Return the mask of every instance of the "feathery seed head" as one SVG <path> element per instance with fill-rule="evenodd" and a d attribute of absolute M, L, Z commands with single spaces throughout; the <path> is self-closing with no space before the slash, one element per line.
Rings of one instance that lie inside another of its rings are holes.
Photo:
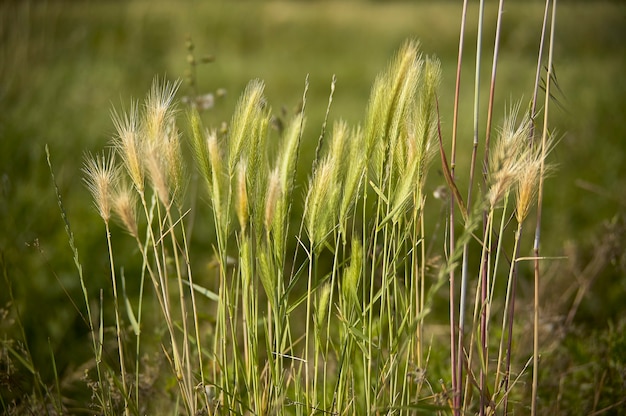
<path fill-rule="evenodd" d="M 248 204 L 247 188 L 246 177 L 246 166 L 245 162 L 241 161 L 238 165 L 237 170 L 237 183 L 236 190 L 237 202 L 236 211 L 242 232 L 245 233 L 249 217 Z"/>
<path fill-rule="evenodd" d="M 304 117 L 303 113 L 299 113 L 291 121 L 285 131 L 281 148 L 277 161 L 277 164 L 280 168 L 280 174 L 281 186 L 288 192 L 290 191 L 289 187 L 291 187 L 295 171 L 297 161 L 299 144 L 302 130 L 304 126 Z"/>
<path fill-rule="evenodd" d="M 540 180 L 547 175 L 553 170 L 553 166 L 546 163 L 545 159 L 552 149 L 554 145 L 554 140 L 551 135 L 545 144 L 547 149 L 541 149 L 541 147 L 530 148 L 526 153 L 517 179 L 516 200 L 516 220 L 521 223 L 526 218 L 537 195 Z"/>
<path fill-rule="evenodd" d="M 119 170 L 115 163 L 115 153 L 111 150 L 106 154 L 102 154 L 94 156 L 90 154 L 86 155 L 86 160 L 82 170 L 85 175 L 84 181 L 92 196 L 99 214 L 108 225 L 111 214 L 111 197 L 119 178 Z"/>
<path fill-rule="evenodd" d="M 378 176 L 383 173 L 383 162 L 387 162 L 386 170 L 399 168 L 402 159 L 395 160 L 401 145 L 399 141 L 402 130 L 406 128 L 405 123 L 415 102 L 415 96 L 421 75 L 423 60 L 419 54 L 419 44 L 413 40 L 404 44 L 395 58 L 386 71 L 377 77 L 371 92 L 365 123 L 365 142 L 367 159 L 372 160 L 374 173 Z"/>
<path fill-rule="evenodd" d="M 114 191 L 112 200 L 113 210 L 126 229 L 133 237 L 137 238 L 139 237 L 136 211 L 136 195 L 132 190 L 130 185 L 124 184 Z"/>
<path fill-rule="evenodd" d="M 180 146 L 180 134 L 178 130 L 174 119 L 172 118 L 166 127 L 165 135 L 164 148 L 163 150 L 164 154 L 163 163 L 171 190 L 174 199 L 178 199 L 182 193 L 185 184 L 184 183 L 185 172 L 181 147 Z"/>
<path fill-rule="evenodd" d="M 162 142 L 147 142 L 145 152 L 145 164 L 149 179 L 152 186 L 162 204 L 166 207 L 170 205 L 170 196 L 167 172 L 168 170 L 165 166 L 166 161 L 164 143 Z"/>
<path fill-rule="evenodd" d="M 210 134 L 203 128 L 201 119 L 197 109 L 193 108 L 190 114 L 190 122 L 192 135 L 191 140 L 193 155 L 201 175 L 208 187 L 210 187 L 211 181 L 211 164 L 210 164 L 206 138 Z"/>
<path fill-rule="evenodd" d="M 328 234 L 332 227 L 331 222 L 337 200 L 337 186 L 333 180 L 334 164 L 334 158 L 326 156 L 315 171 L 314 176 L 310 181 L 309 189 L 306 201 L 305 212 L 305 220 L 312 246 L 317 246 Z"/>
<path fill-rule="evenodd" d="M 121 114 L 112 108 L 112 119 L 118 135 L 114 138 L 114 145 L 121 158 L 135 188 L 141 194 L 144 190 L 144 168 L 142 163 L 143 151 L 142 145 L 140 139 L 140 124 L 137 101 L 132 101 L 128 112 Z"/>
<path fill-rule="evenodd" d="M 340 211 L 339 222 L 343 228 L 348 216 L 358 197 L 362 179 L 365 175 L 366 171 L 366 160 L 365 158 L 366 150 L 363 144 L 363 133 L 361 129 L 357 128 L 350 133 L 348 147 L 349 145 L 349 156 L 347 162 L 347 167 L 345 176 L 343 179 L 343 188 L 340 194 Z"/>
<path fill-rule="evenodd" d="M 487 196 L 487 199 L 491 207 L 494 207 L 499 200 L 508 192 L 517 180 L 521 170 L 525 168 L 524 163 L 527 159 L 526 153 L 529 152 L 528 141 L 531 129 L 531 121 L 527 115 L 524 116 L 518 127 L 515 127 L 519 103 L 505 119 L 501 132 L 495 144 L 495 149 L 490 154 L 488 165 L 489 188 Z"/>
<path fill-rule="evenodd" d="M 518 177 L 517 188 L 516 211 L 516 218 L 519 224 L 525 219 L 529 212 L 533 202 L 537 194 L 539 180 L 541 173 L 541 160 L 537 158 L 529 158 L 525 164 L 525 168 L 520 173 Z"/>
<path fill-rule="evenodd" d="M 276 209 L 282 192 L 280 180 L 280 173 L 278 169 L 275 169 L 270 172 L 268 187 L 265 202 L 265 211 L 264 222 L 267 232 L 271 231 L 275 218 Z"/>
<path fill-rule="evenodd" d="M 222 179 L 224 176 L 224 170 L 222 161 L 222 157 L 218 143 L 216 131 L 210 131 L 207 137 L 207 147 L 209 159 L 211 166 L 211 183 L 209 187 L 209 191 L 213 204 L 213 208 L 216 212 L 218 218 L 221 218 L 222 214 Z"/>
<path fill-rule="evenodd" d="M 316 322 L 319 328 L 322 326 L 326 318 L 328 310 L 328 305 L 330 300 L 331 286 L 328 282 L 321 287 L 318 300 L 316 311 Z"/>
<path fill-rule="evenodd" d="M 175 114 L 175 107 L 172 105 L 174 97 L 180 85 L 180 79 L 172 83 L 168 81 L 163 81 L 156 78 L 153 82 L 151 89 L 145 101 L 145 117 L 144 124 L 146 139 L 150 141 L 160 141 L 171 119 Z"/>
<path fill-rule="evenodd" d="M 231 122 L 230 129 L 228 160 L 229 172 L 235 165 L 236 161 L 238 161 L 242 151 L 246 148 L 246 141 L 250 140 L 253 131 L 257 126 L 258 121 L 266 115 L 266 106 L 263 94 L 264 90 L 264 83 L 259 80 L 252 80 L 247 85 L 244 92 L 239 100 Z"/>
<path fill-rule="evenodd" d="M 340 182 L 339 173 L 344 171 L 343 168 L 345 165 L 345 155 L 347 146 L 347 142 L 349 138 L 348 131 L 348 127 L 345 121 L 342 120 L 335 123 L 333 127 L 333 132 L 331 137 L 329 153 L 335 160 L 335 178 Z"/>
<path fill-rule="evenodd" d="M 362 244 L 357 238 L 353 238 L 351 249 L 351 257 L 350 264 L 344 276 L 342 283 L 342 294 L 344 302 L 348 305 L 353 306 L 357 305 L 359 301 L 359 297 L 358 290 L 362 274 L 363 256 Z"/>

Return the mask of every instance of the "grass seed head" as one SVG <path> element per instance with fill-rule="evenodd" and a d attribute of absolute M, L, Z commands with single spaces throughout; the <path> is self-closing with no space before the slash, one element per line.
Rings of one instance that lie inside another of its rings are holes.
<path fill-rule="evenodd" d="M 541 178 L 543 176 L 549 175 L 553 168 L 553 166 L 546 163 L 545 159 L 550 152 L 554 145 L 554 141 L 552 137 L 547 140 L 545 152 L 540 146 L 529 149 L 526 153 L 517 179 L 516 198 L 516 220 L 521 223 L 527 216 L 537 195 Z"/>
<path fill-rule="evenodd" d="M 295 176 L 301 133 L 305 122 L 303 113 L 299 113 L 291 121 L 285 131 L 281 148 L 279 155 L 277 164 L 280 168 L 280 179 L 282 188 L 287 192 L 290 193 L 293 180 Z"/>
<path fill-rule="evenodd" d="M 377 77 L 371 92 L 365 123 L 365 142 L 367 159 L 373 161 L 373 168 L 376 175 L 382 174 L 382 164 L 385 157 L 385 149 L 389 149 L 392 156 L 396 151 L 397 140 L 408 112 L 415 100 L 415 94 L 419 80 L 423 61 L 419 54 L 419 43 L 414 41 L 408 41 L 403 46 L 387 70 Z M 388 161 L 393 163 L 393 157 Z"/>
<path fill-rule="evenodd" d="M 201 119 L 197 109 L 192 108 L 189 119 L 191 130 L 191 145 L 194 159 L 203 178 L 208 185 L 211 181 L 211 171 L 206 138 L 208 134 L 203 127 Z"/>
<path fill-rule="evenodd" d="M 114 138 L 114 145 L 118 153 L 121 157 L 127 172 L 134 186 L 139 193 L 143 193 L 145 177 L 144 168 L 142 163 L 143 151 L 141 139 L 140 124 L 137 101 L 132 101 L 128 113 L 120 113 L 113 109 L 112 112 L 112 119 L 118 135 Z"/>
<path fill-rule="evenodd" d="M 139 237 L 136 211 L 136 195 L 131 189 L 130 185 L 125 184 L 121 186 L 114 192 L 112 200 L 113 210 L 125 228 L 133 237 L 137 238 Z"/>
<path fill-rule="evenodd" d="M 366 171 L 366 150 L 363 145 L 363 134 L 362 129 L 358 128 L 350 132 L 348 143 L 349 147 L 345 173 L 342 184 L 342 191 L 340 194 L 340 210 L 339 221 L 342 227 L 346 224 L 347 218 L 358 197 L 361 183 Z M 345 232 L 343 234 L 345 238 Z"/>
<path fill-rule="evenodd" d="M 146 151 L 145 160 L 146 168 L 151 185 L 164 206 L 170 206 L 170 194 L 168 180 L 167 170 L 164 165 L 166 161 L 165 156 L 164 147 L 162 142 L 148 142 L 146 145 Z"/>
<path fill-rule="evenodd" d="M 487 196 L 487 200 L 491 207 L 494 207 L 515 184 L 528 159 L 527 154 L 532 122 L 526 114 L 516 128 L 517 114 L 519 110 L 519 103 L 512 110 L 505 120 L 499 136 L 496 141 L 494 150 L 490 154 L 488 168 L 489 188 Z"/>
<path fill-rule="evenodd" d="M 328 310 L 328 306 L 330 299 L 331 286 L 328 282 L 321 287 L 319 294 L 318 301 L 316 309 L 316 322 L 319 327 L 322 326 L 326 318 Z"/>
<path fill-rule="evenodd" d="M 174 117 L 176 110 L 173 101 L 176 93 L 180 85 L 180 81 L 172 82 L 161 80 L 157 77 L 153 82 L 151 89 L 145 101 L 145 112 L 144 127 L 147 141 L 159 141 L 163 139 L 162 136 L 170 122 L 170 119 Z"/>
<path fill-rule="evenodd" d="M 319 245 L 332 229 L 332 216 L 335 211 L 335 206 L 338 201 L 337 194 L 337 187 L 333 179 L 334 165 L 334 158 L 330 157 L 326 157 L 315 171 L 314 176 L 310 182 L 305 211 L 305 220 L 312 246 Z"/>
<path fill-rule="evenodd" d="M 362 274 L 363 256 L 363 250 L 362 245 L 358 239 L 353 238 L 351 248 L 351 257 L 350 264 L 344 276 L 342 284 L 342 294 L 344 301 L 350 308 L 357 305 L 359 301 L 359 287 Z"/>
<path fill-rule="evenodd" d="M 108 224 L 111 216 L 111 198 L 119 178 L 119 170 L 115 163 L 115 154 L 112 150 L 104 154 L 94 155 L 88 154 L 82 170 L 85 176 L 84 180 L 94 200 L 97 210 L 104 221 Z"/>
<path fill-rule="evenodd" d="M 282 192 L 280 181 L 280 173 L 278 169 L 275 169 L 271 171 L 269 178 L 265 203 L 264 225 L 268 233 L 271 231 L 275 218 L 276 209 Z"/>
<path fill-rule="evenodd" d="M 163 153 L 164 152 L 163 164 L 166 171 L 171 193 L 177 201 L 183 192 L 185 185 L 185 173 L 183 157 L 180 142 L 180 134 L 178 130 L 174 119 L 172 118 L 168 124 L 166 130 Z"/>
<path fill-rule="evenodd" d="M 262 81 L 257 79 L 249 82 L 243 94 L 239 100 L 230 125 L 229 150 L 228 154 L 229 162 L 229 172 L 234 167 L 241 154 L 247 147 L 246 143 L 250 139 L 258 120 L 263 117 L 265 108 L 264 85 Z"/>
<path fill-rule="evenodd" d="M 249 212 L 247 191 L 246 174 L 246 165 L 243 161 L 238 164 L 237 171 L 237 181 L 236 192 L 237 200 L 236 211 L 240 226 L 243 232 L 245 233 L 249 217 Z"/>

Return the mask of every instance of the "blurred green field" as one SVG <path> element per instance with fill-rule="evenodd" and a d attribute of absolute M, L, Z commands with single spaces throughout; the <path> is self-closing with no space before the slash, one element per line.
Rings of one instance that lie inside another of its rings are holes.
<path fill-rule="evenodd" d="M 204 118 L 214 126 L 229 120 L 238 96 L 251 78 L 264 79 L 268 101 L 276 113 L 293 112 L 300 102 L 307 73 L 310 84 L 307 106 L 306 146 L 301 163 L 310 163 L 326 108 L 332 75 L 338 79 L 328 122 L 342 118 L 355 125 L 362 119 L 372 82 L 407 37 L 421 40 L 423 53 L 440 57 L 444 76 L 439 95 L 444 136 L 449 147 L 461 8 L 461 2 L 271 1 L 142 1 L 88 2 L 9 1 L 0 3 L 0 259 L 4 276 L 0 296 L 0 307 L 9 302 L 7 284 L 11 284 L 31 348 L 45 375 L 49 340 L 61 368 L 76 367 L 88 359 L 91 351 L 83 346 L 86 330 L 64 291 L 80 305 L 80 287 L 45 158 L 44 145 L 49 145 L 54 170 L 94 299 L 100 288 L 109 289 L 105 232 L 80 177 L 84 151 L 101 151 L 114 133 L 109 110 L 145 96 L 155 76 L 183 79 L 188 68 L 185 37 L 192 37 L 196 56 L 213 55 L 216 62 L 197 67 L 198 90 L 203 93 L 223 88 L 228 92 Z M 560 105 L 551 107 L 551 123 L 561 141 L 551 157 L 558 167 L 546 183 L 542 240 L 543 255 L 569 257 L 550 264 L 552 286 L 544 294 L 548 320 L 566 314 L 578 287 L 590 282 L 576 317 L 584 337 L 624 315 L 623 299 L 626 292 L 626 267 L 624 217 L 626 202 L 626 42 L 626 5 L 600 1 L 559 3 L 554 64 L 560 90 L 554 93 Z M 496 125 L 512 103 L 531 99 L 544 2 L 513 2 L 505 7 L 495 107 Z M 473 79 L 477 1 L 470 6 L 461 98 L 459 171 L 468 165 L 471 146 Z M 483 87 L 482 104 L 486 106 L 497 1 L 487 2 L 484 59 L 481 77 Z M 193 239 L 208 251 L 211 236 L 201 226 L 201 209 Z M 9 317 L 0 322 L 0 334 L 4 339 L 19 336 Z M 445 183 L 436 163 L 429 184 L 433 188 Z M 531 294 L 530 279 L 521 285 L 522 296 Z M 184 82 L 179 95 L 191 93 Z"/>

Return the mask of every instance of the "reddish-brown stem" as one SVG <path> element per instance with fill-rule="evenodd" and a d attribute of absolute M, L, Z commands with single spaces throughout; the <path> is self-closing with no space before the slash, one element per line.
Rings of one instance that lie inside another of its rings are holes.
<path fill-rule="evenodd" d="M 450 334 L 452 386 L 454 409 L 455 416 L 460 416 L 461 385 L 458 376 L 456 358 L 456 343 L 455 334 L 458 329 L 457 327 L 455 313 L 455 272 L 452 268 L 449 274 Z M 454 180 L 456 161 L 456 145 L 458 126 L 459 103 L 463 49 L 465 28 L 467 9 L 467 0 L 464 0 L 462 12 L 458 54 L 453 116 L 450 172 L 453 182 Z M 449 236 L 449 255 L 452 259 L 455 249 L 455 234 L 454 230 L 455 222 L 455 198 L 451 192 L 450 199 Z"/>

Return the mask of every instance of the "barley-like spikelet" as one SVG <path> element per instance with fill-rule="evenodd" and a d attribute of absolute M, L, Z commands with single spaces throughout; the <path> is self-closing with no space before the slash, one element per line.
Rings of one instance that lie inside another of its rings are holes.
<path fill-rule="evenodd" d="M 319 292 L 317 305 L 316 310 L 316 322 L 318 327 L 322 327 L 327 315 L 328 309 L 328 305 L 330 301 L 331 286 L 328 282 L 320 288 Z"/>
<path fill-rule="evenodd" d="M 170 192 L 168 182 L 167 169 L 164 168 L 164 163 L 165 159 L 164 152 L 164 146 L 163 142 L 146 142 L 145 151 L 145 164 L 150 182 L 159 199 L 164 206 L 170 206 Z"/>
<path fill-rule="evenodd" d="M 211 181 L 211 168 L 208 151 L 206 138 L 208 134 L 203 128 L 199 113 L 196 108 L 193 108 L 190 113 L 191 139 L 191 145 L 194 159 L 199 169 L 200 173 L 206 184 L 210 187 Z"/>
<path fill-rule="evenodd" d="M 410 152 L 414 154 L 408 162 L 408 166 L 401 172 L 402 176 L 398 178 L 398 182 L 393 192 L 393 198 L 389 215 L 380 223 L 383 223 L 390 219 L 395 223 L 397 223 L 402 215 L 406 210 L 409 204 L 413 200 L 412 196 L 417 187 L 417 173 L 420 161 L 416 156 L 415 152 Z"/>
<path fill-rule="evenodd" d="M 361 243 L 357 238 L 353 238 L 351 248 L 351 257 L 350 264 L 344 275 L 342 283 L 341 291 L 344 303 L 348 306 L 348 310 L 359 304 L 359 287 L 362 274 L 363 252 Z"/>
<path fill-rule="evenodd" d="M 552 166 L 547 164 L 542 158 L 547 157 L 554 145 L 554 140 L 551 135 L 546 144 L 547 148 L 544 153 L 540 147 L 533 148 L 527 151 L 517 179 L 516 197 L 516 220 L 520 223 L 525 219 L 528 214 L 537 195 L 541 175 L 549 175 L 553 168 Z"/>
<path fill-rule="evenodd" d="M 140 194 L 144 193 L 145 179 L 144 167 L 142 162 L 143 152 L 140 134 L 140 124 L 137 101 L 133 101 L 128 112 L 121 114 L 114 109 L 112 111 L 112 119 L 117 132 L 117 137 L 114 138 L 114 145 L 118 153 L 121 157 L 133 185 Z"/>
<path fill-rule="evenodd" d="M 111 205 L 111 199 L 119 177 L 119 169 L 115 164 L 115 154 L 112 150 L 107 153 L 94 156 L 90 154 L 86 155 L 86 160 L 82 170 L 85 175 L 84 180 L 87 187 L 92 195 L 95 204 L 99 214 L 108 225 L 110 219 L 112 206 Z"/>
<path fill-rule="evenodd" d="M 264 224 L 265 198 L 265 193 L 267 189 L 267 182 L 269 171 L 269 164 L 267 158 L 266 146 L 268 130 L 270 119 L 269 114 L 260 112 L 253 122 L 250 132 L 250 136 L 246 143 L 246 147 L 240 155 L 246 158 L 248 166 L 249 193 L 252 211 L 252 221 L 256 229 L 261 230 Z"/>
<path fill-rule="evenodd" d="M 361 129 L 357 128 L 350 133 L 348 143 L 348 155 L 345 173 L 342 185 L 343 185 L 339 203 L 340 207 L 339 212 L 339 222 L 341 227 L 345 227 L 348 216 L 358 197 L 363 178 L 365 177 L 366 163 L 366 150 L 363 144 L 363 133 Z M 345 237 L 345 228 L 342 233 Z"/>
<path fill-rule="evenodd" d="M 387 71 L 377 77 L 371 93 L 365 120 L 365 143 L 368 159 L 373 161 L 374 170 L 376 174 L 382 174 L 382 165 L 384 158 L 391 158 L 388 162 L 392 166 L 398 138 L 403 122 L 406 118 L 408 112 L 414 102 L 416 90 L 420 75 L 422 61 L 418 53 L 418 42 L 410 41 L 405 43 Z M 389 156 L 384 155 L 385 149 L 389 149 Z"/>
<path fill-rule="evenodd" d="M 332 229 L 332 216 L 335 211 L 335 206 L 337 202 L 337 187 L 333 179 L 334 165 L 333 167 L 334 159 L 330 157 L 326 157 L 315 171 L 314 177 L 310 181 L 309 189 L 306 201 L 305 212 L 305 221 L 310 240 L 312 246 L 318 246 Z"/>
<path fill-rule="evenodd" d="M 166 173 L 171 194 L 175 200 L 179 200 L 185 188 L 185 173 L 184 164 L 180 142 L 180 134 L 178 130 L 174 119 L 172 117 L 166 128 L 164 146 L 163 152 L 164 152 L 163 162 Z"/>
<path fill-rule="evenodd" d="M 122 224 L 131 235 L 136 238 L 139 238 L 136 210 L 136 194 L 132 191 L 131 186 L 127 184 L 123 184 L 116 189 L 113 195 L 112 202 L 113 210 Z"/>
<path fill-rule="evenodd" d="M 176 108 L 172 104 L 176 93 L 180 85 L 180 80 L 174 82 L 162 81 L 157 78 L 153 82 L 151 89 L 145 101 L 145 108 L 144 131 L 146 140 L 153 142 L 162 140 L 171 119 L 175 114 Z"/>
<path fill-rule="evenodd" d="M 272 231 L 272 227 L 275 222 L 276 209 L 281 197 L 282 190 L 280 180 L 280 173 L 278 169 L 275 169 L 270 172 L 265 200 L 264 221 L 264 225 L 268 233 Z"/>
<path fill-rule="evenodd" d="M 217 133 L 212 130 L 207 137 L 207 146 L 208 154 L 211 165 L 211 172 L 212 176 L 211 178 L 210 195 L 215 213 L 217 218 L 223 218 L 222 206 L 223 200 L 223 188 L 222 183 L 224 176 L 224 169 L 217 139 Z"/>
<path fill-rule="evenodd" d="M 286 196 L 290 195 L 296 171 L 296 167 L 298 154 L 298 150 L 301 134 L 301 130 L 304 126 L 304 116 L 301 112 L 292 119 L 287 128 L 284 135 L 280 152 L 277 161 L 280 171 L 280 178 L 281 186 Z"/>
<path fill-rule="evenodd" d="M 273 231 L 274 235 L 274 246 L 277 253 L 282 253 L 285 248 L 286 234 L 289 221 L 289 206 L 292 200 L 292 195 L 296 172 L 297 161 L 302 130 L 304 121 L 303 115 L 301 112 L 291 120 L 284 134 L 276 165 L 279 170 L 280 191 L 278 200 L 274 209 Z"/>
<path fill-rule="evenodd" d="M 394 223 L 398 222 L 402 214 L 408 209 L 408 205 L 412 202 L 420 203 L 421 197 L 421 190 L 425 181 L 427 169 L 435 153 L 434 141 L 436 132 L 436 113 L 435 108 L 436 90 L 439 84 L 441 72 L 439 61 L 427 58 L 424 65 L 419 101 L 409 114 L 411 118 L 405 117 L 406 120 L 401 137 L 396 148 L 404 150 L 396 150 L 396 159 L 398 179 L 392 198 L 392 203 L 389 215 L 385 220 L 392 219 Z"/>
<path fill-rule="evenodd" d="M 495 143 L 495 148 L 490 154 L 488 169 L 488 181 L 489 187 L 487 195 L 487 200 L 492 208 L 498 203 L 511 188 L 515 183 L 520 173 L 520 169 L 524 169 L 524 163 L 527 159 L 528 143 L 530 132 L 531 122 L 528 116 L 524 116 L 517 129 L 515 126 L 519 105 L 517 105 L 505 119 L 501 132 Z"/>
<path fill-rule="evenodd" d="M 416 173 L 416 184 L 420 191 L 423 186 L 426 179 L 428 169 L 432 161 L 437 149 L 434 144 L 436 136 L 436 127 L 433 122 L 432 118 L 428 118 L 424 119 L 417 115 L 415 120 L 409 130 L 407 141 L 407 146 L 409 155 L 408 160 L 417 160 Z M 421 113 L 421 109 L 417 109 L 415 113 Z"/>
<path fill-rule="evenodd" d="M 400 82 L 398 93 L 397 102 L 393 104 L 391 110 L 394 112 L 389 114 L 390 125 L 388 131 L 387 138 L 389 145 L 387 159 L 388 168 L 392 177 L 403 174 L 403 170 L 408 166 L 406 151 L 407 123 L 414 111 L 416 105 L 417 91 L 420 84 L 423 61 L 415 50 L 415 56 L 412 61 L 407 62 L 409 65 L 406 71 L 405 78 L 397 81 Z M 413 52 L 408 56 L 413 56 Z"/>
<path fill-rule="evenodd" d="M 257 253 L 257 257 L 259 266 L 259 278 L 272 308 L 276 308 L 278 302 L 276 288 L 277 280 L 276 269 L 273 262 L 273 257 L 269 252 L 270 245 L 262 244 Z"/>
<path fill-rule="evenodd" d="M 334 180 L 339 184 L 343 179 L 343 174 L 345 171 L 345 167 L 347 163 L 345 155 L 347 148 L 347 142 L 349 138 L 348 131 L 348 127 L 345 121 L 339 121 L 334 124 L 331 139 L 330 141 L 329 156 L 335 159 L 333 164 L 334 168 L 333 175 Z"/>
<path fill-rule="evenodd" d="M 436 147 L 434 144 L 436 138 L 437 130 L 436 95 L 441 79 L 441 66 L 439 60 L 432 58 L 425 59 L 423 84 L 418 109 L 418 114 L 416 139 L 418 140 L 417 147 L 419 150 L 418 159 L 420 160 L 418 170 L 418 181 L 422 186 L 426 176 L 426 171 L 429 165 L 436 153 Z"/>
<path fill-rule="evenodd" d="M 246 232 L 249 216 L 247 189 L 246 178 L 246 165 L 242 160 L 237 167 L 236 197 L 237 198 L 236 211 L 242 233 Z"/>
<path fill-rule="evenodd" d="M 180 180 L 182 176 L 182 158 L 180 152 L 175 121 L 176 108 L 173 104 L 173 100 L 181 81 L 174 82 L 160 81 L 157 77 L 154 81 L 145 101 L 145 112 L 143 126 L 143 132 L 145 165 L 151 183 L 161 202 L 166 206 L 170 206 L 171 196 L 177 193 L 181 185 Z"/>
<path fill-rule="evenodd" d="M 251 139 L 257 120 L 262 117 L 265 104 L 263 95 L 264 87 L 264 83 L 257 79 L 249 82 L 239 100 L 231 122 L 230 129 L 229 143 L 228 164 L 229 171 L 232 171 L 242 152 L 248 148 L 247 141 Z M 251 165 L 249 171 L 253 171 Z"/>
<path fill-rule="evenodd" d="M 537 194 L 537 188 L 541 172 L 541 162 L 538 158 L 527 161 L 524 171 L 523 169 L 518 176 L 517 188 L 516 211 L 516 218 L 519 223 L 523 222 L 527 215 Z"/>

